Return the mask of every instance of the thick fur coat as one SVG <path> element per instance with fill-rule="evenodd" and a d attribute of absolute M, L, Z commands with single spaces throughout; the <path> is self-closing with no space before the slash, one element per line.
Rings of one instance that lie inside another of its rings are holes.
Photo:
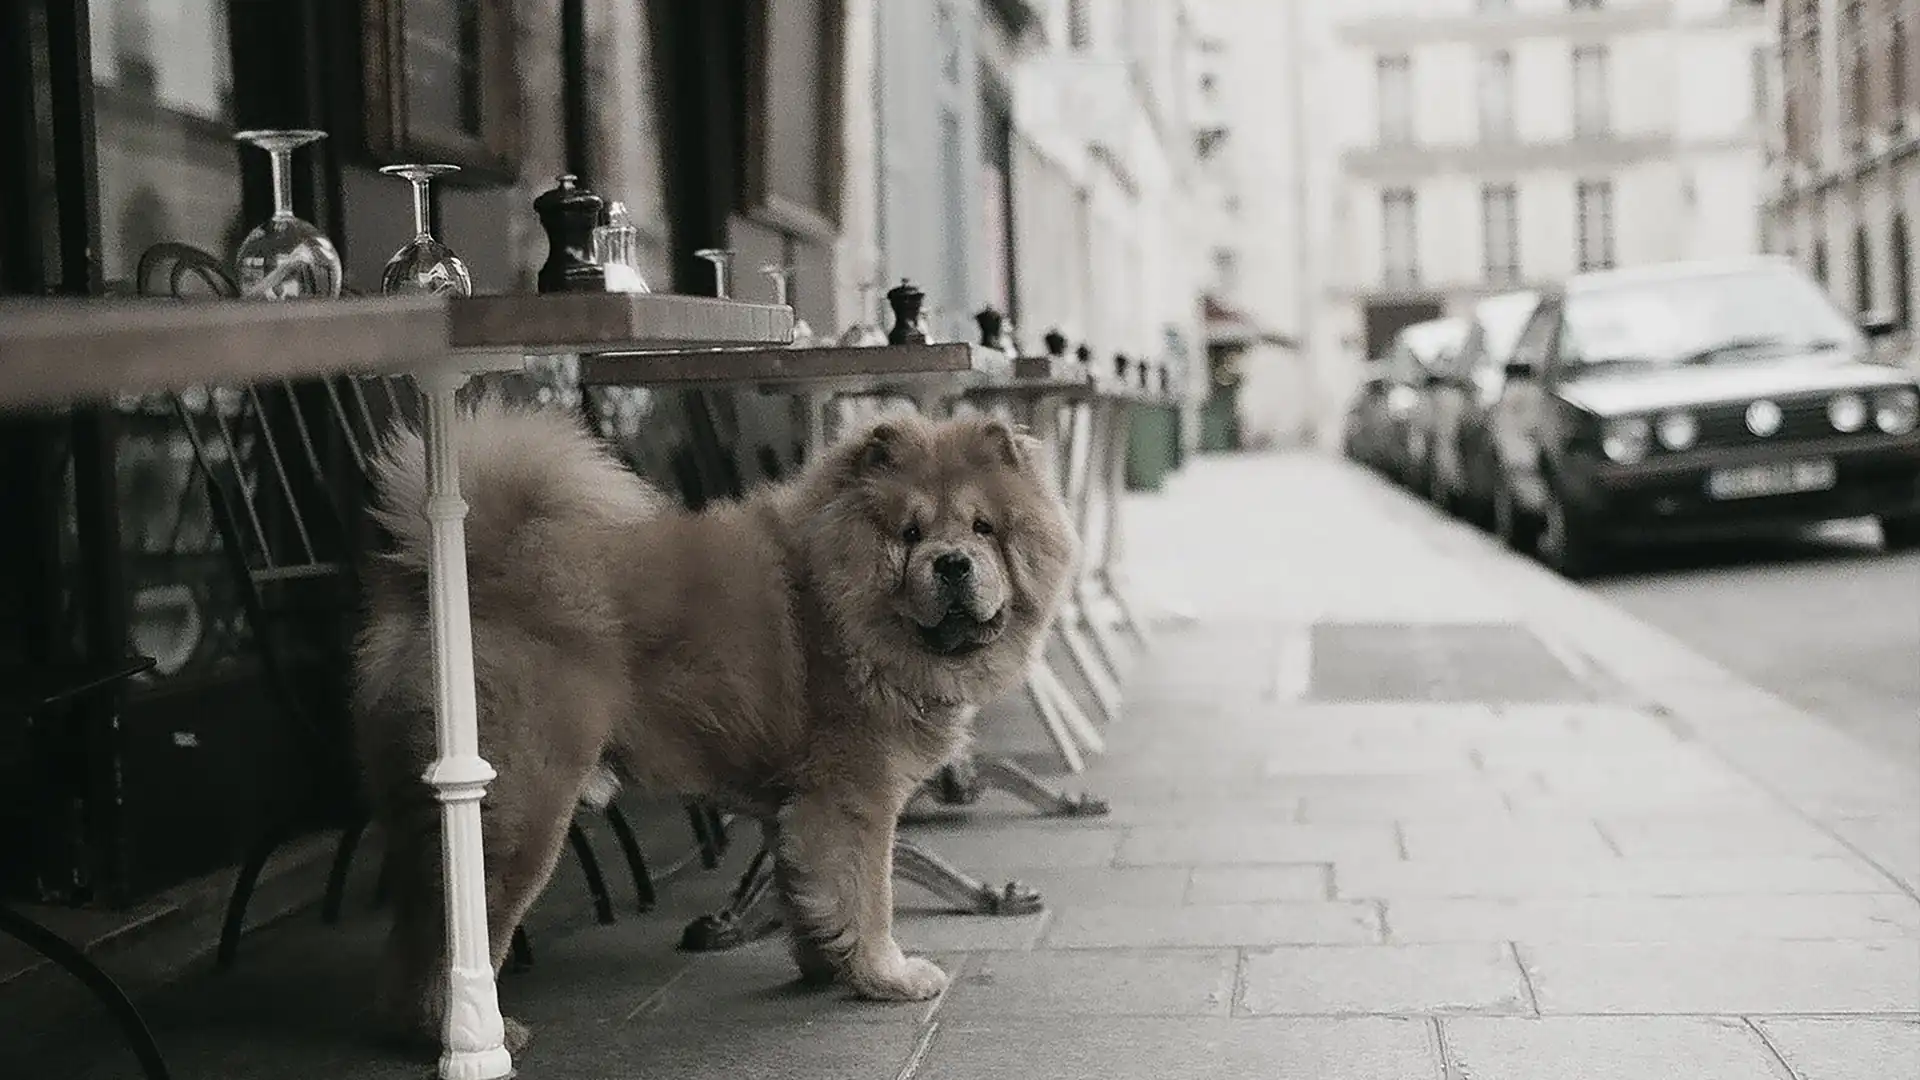
<path fill-rule="evenodd" d="M 964 745 L 972 713 L 1022 680 L 1070 583 L 1077 548 L 1046 449 L 994 419 L 888 417 L 829 450 L 793 481 L 696 514 L 681 509 L 622 466 L 568 414 L 484 403 L 451 428 L 462 475 L 481 751 L 498 773 L 482 807 L 491 940 L 497 970 L 514 929 L 550 878 L 577 803 L 605 771 L 658 792 L 707 798 L 775 824 L 779 883 L 803 974 L 842 979 L 861 995 L 888 1000 L 932 998 L 947 979 L 929 960 L 905 957 L 892 935 L 891 853 L 896 818 L 917 786 Z M 421 777 L 434 754 L 433 685 L 426 608 L 425 462 L 419 434 L 399 432 L 376 465 L 377 516 L 395 543 L 369 574 L 369 615 L 357 651 L 358 748 L 367 788 L 388 835 L 397 909 L 384 972 L 388 1011 L 409 1031 L 437 1039 L 445 975 L 438 806 Z"/>

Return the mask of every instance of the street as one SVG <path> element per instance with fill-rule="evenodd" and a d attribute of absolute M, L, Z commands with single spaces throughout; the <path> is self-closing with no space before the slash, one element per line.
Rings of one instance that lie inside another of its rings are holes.
<path fill-rule="evenodd" d="M 1635 554 L 1617 573 L 1593 582 L 1593 590 L 1623 609 L 1686 642 L 1688 646 L 1920 772 L 1920 552 L 1889 556 L 1875 549 L 1870 531 L 1840 528 L 1798 541 L 1749 541 Z"/>

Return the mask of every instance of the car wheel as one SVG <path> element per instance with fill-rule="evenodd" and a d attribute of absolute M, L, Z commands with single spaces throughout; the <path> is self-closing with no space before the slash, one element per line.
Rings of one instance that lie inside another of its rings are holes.
<path fill-rule="evenodd" d="M 1493 533 L 1510 549 L 1518 553 L 1532 554 L 1538 533 L 1537 526 L 1519 503 L 1509 483 L 1503 480 L 1496 480 L 1490 516 Z"/>
<path fill-rule="evenodd" d="M 1900 552 L 1920 548 L 1920 517 L 1882 517 L 1880 521 L 1884 550 L 1891 552 Z"/>
<path fill-rule="evenodd" d="M 1543 563 L 1564 577 L 1575 580 L 1591 577 L 1604 566 L 1606 551 L 1589 522 L 1569 508 L 1553 484 L 1549 482 L 1536 547 L 1537 554 Z"/>

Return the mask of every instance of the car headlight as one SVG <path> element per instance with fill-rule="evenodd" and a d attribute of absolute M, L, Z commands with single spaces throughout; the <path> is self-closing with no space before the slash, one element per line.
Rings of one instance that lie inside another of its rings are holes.
<path fill-rule="evenodd" d="M 1391 413 L 1397 417 L 1403 417 L 1409 414 L 1417 403 L 1419 396 L 1417 391 L 1407 385 L 1397 385 L 1392 387 L 1387 396 L 1387 404 Z"/>
<path fill-rule="evenodd" d="M 1901 435 L 1913 431 L 1920 422 L 1920 392 L 1912 388 L 1903 388 L 1875 394 L 1874 411 L 1876 424 L 1884 432 L 1891 435 Z"/>
<path fill-rule="evenodd" d="M 1655 430 L 1660 445 L 1669 451 L 1683 451 L 1693 446 L 1698 437 L 1698 424 L 1694 414 L 1684 411 L 1676 411 L 1665 414 L 1659 418 Z"/>
<path fill-rule="evenodd" d="M 1852 393 L 1846 393 L 1837 396 L 1830 400 L 1827 412 L 1831 424 L 1836 431 L 1843 433 L 1853 433 L 1859 431 L 1866 424 L 1869 412 L 1867 403 L 1862 396 Z"/>
<path fill-rule="evenodd" d="M 1607 420 L 1602 427 L 1601 440 L 1602 451 L 1609 460 L 1621 464 L 1630 464 L 1643 460 L 1648 450 L 1652 425 L 1643 417 L 1630 417 Z"/>

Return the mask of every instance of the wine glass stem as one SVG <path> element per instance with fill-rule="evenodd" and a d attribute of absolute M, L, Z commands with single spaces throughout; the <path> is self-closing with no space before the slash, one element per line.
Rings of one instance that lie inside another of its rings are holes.
<path fill-rule="evenodd" d="M 430 237 L 429 226 L 429 179 L 425 177 L 410 177 L 413 187 L 413 208 L 416 227 L 416 239 L 425 239 Z"/>
<path fill-rule="evenodd" d="M 271 174 L 275 204 L 275 217 L 285 218 L 293 216 L 292 195 L 290 185 L 290 161 L 291 151 L 287 149 L 275 149 L 270 151 Z"/>

